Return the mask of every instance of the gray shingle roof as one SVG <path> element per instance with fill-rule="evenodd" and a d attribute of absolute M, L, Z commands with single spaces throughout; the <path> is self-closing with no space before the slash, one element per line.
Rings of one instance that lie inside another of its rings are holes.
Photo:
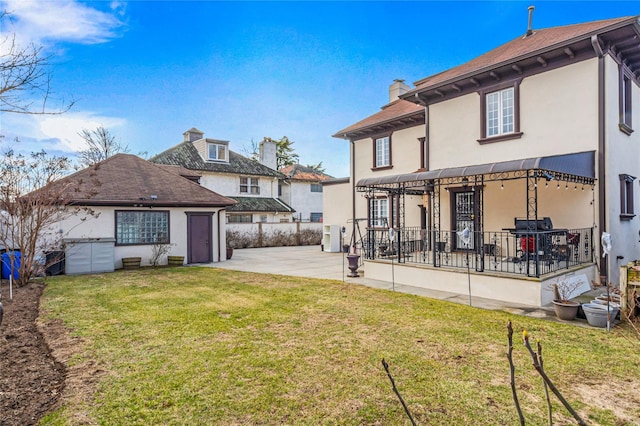
<path fill-rule="evenodd" d="M 177 165 L 192 170 L 194 170 L 245 175 L 265 176 L 281 178 L 285 177 L 283 174 L 264 165 L 256 161 L 243 156 L 232 151 L 229 151 L 229 162 L 216 162 L 206 161 L 205 162 L 191 142 L 183 142 L 151 158 L 149 161 L 160 164 Z"/>
<path fill-rule="evenodd" d="M 231 212 L 278 212 L 280 213 L 295 212 L 295 210 L 282 201 L 264 197 L 237 197 L 229 197 L 239 202 L 227 210 Z"/>

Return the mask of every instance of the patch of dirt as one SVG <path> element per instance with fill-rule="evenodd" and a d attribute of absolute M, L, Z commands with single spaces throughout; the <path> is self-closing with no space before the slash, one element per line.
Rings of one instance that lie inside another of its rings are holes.
<path fill-rule="evenodd" d="M 0 426 L 17 425 L 34 425 L 45 414 L 58 406 L 65 385 L 66 367 L 54 358 L 51 351 L 38 327 L 39 301 L 44 287 L 43 283 L 31 283 L 26 286 L 13 288 L 13 299 L 9 300 L 9 289 L 5 281 L 0 289 L 4 314 L 0 328 Z"/>

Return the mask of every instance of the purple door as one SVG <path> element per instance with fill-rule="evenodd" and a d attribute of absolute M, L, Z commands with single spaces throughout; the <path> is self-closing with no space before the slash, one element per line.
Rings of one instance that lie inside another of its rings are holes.
<path fill-rule="evenodd" d="M 187 213 L 187 221 L 188 255 L 187 263 L 207 263 L 212 261 L 212 213 Z"/>

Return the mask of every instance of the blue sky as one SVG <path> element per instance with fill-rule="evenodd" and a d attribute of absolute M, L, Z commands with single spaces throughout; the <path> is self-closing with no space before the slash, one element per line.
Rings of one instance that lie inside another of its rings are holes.
<path fill-rule="evenodd" d="M 584 1 L 406 2 L 227 2 L 205 1 L 114 1 L 82 2 L 71 0 L 0 0 L 0 5 L 14 14 L 14 25 L 2 27 L 3 34 L 15 32 L 20 42 L 35 42 L 51 55 L 54 99 L 76 99 L 72 110 L 59 116 L 30 116 L 4 113 L 0 118 L 0 133 L 5 136 L 2 148 L 6 148 L 16 136 L 21 140 L 13 148 L 26 152 L 44 149 L 50 153 L 70 155 L 83 147 L 77 132 L 103 125 L 134 153 L 145 151 L 154 155 L 181 142 L 183 132 L 193 126 L 203 131 L 206 137 L 230 141 L 230 149 L 242 153 L 265 136 L 276 138 L 288 135 L 303 165 L 322 162 L 329 174 L 338 177 L 349 175 L 349 142 L 330 137 L 339 130 L 374 113 L 388 101 L 388 86 L 398 77 L 409 83 L 461 64 L 526 32 L 529 5 L 535 5 L 533 28 L 542 28 L 640 14 L 639 1 L 605 2 Z"/>

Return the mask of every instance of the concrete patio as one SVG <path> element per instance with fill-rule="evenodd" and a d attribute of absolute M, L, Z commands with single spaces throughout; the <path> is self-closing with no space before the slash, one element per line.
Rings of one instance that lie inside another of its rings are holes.
<path fill-rule="evenodd" d="M 322 252 L 320 246 L 297 246 L 295 247 L 279 247 L 240 249 L 234 249 L 232 259 L 225 262 L 208 264 L 207 266 L 239 271 L 297 276 L 342 281 L 356 285 L 362 285 L 374 288 L 411 294 L 462 304 L 469 305 L 469 296 L 441 291 L 427 289 L 377 280 L 363 276 L 362 272 L 360 277 L 348 277 L 349 271 L 345 254 Z M 507 304 L 503 302 L 473 296 L 473 282 L 471 304 L 475 307 L 493 310 L 500 310 L 514 314 L 546 319 L 556 320 L 554 312 L 552 307 L 539 308 L 523 305 Z M 587 326 L 586 322 L 578 320 L 569 323 Z"/>

